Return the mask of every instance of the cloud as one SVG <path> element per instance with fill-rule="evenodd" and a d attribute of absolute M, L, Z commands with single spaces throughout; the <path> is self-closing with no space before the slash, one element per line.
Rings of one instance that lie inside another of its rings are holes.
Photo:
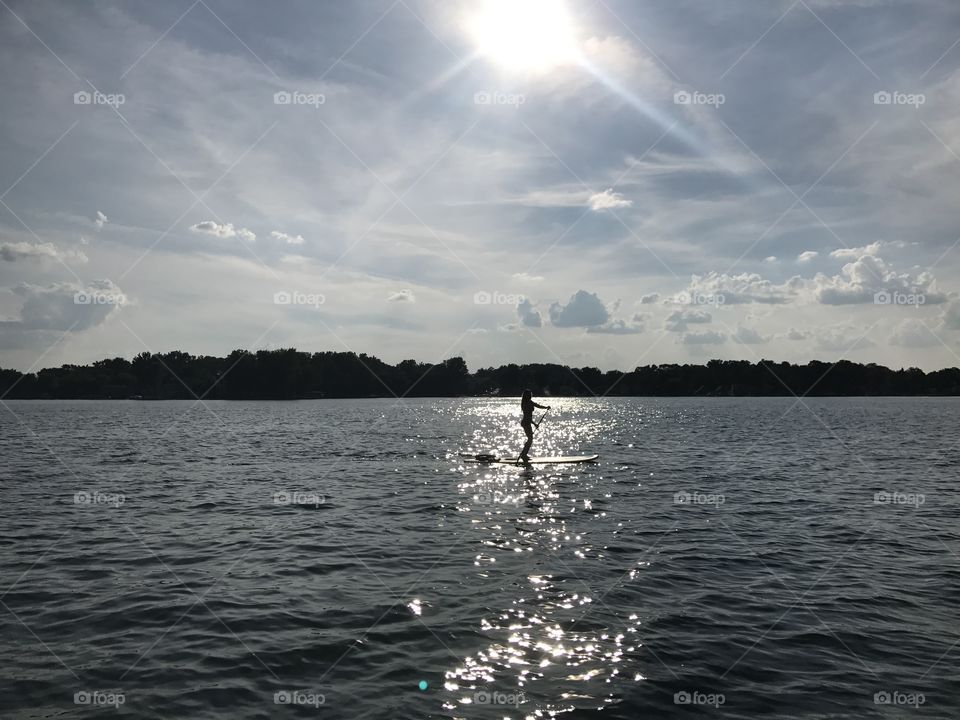
<path fill-rule="evenodd" d="M 532 303 L 529 299 L 525 298 L 518 303 L 516 310 L 522 325 L 529 327 L 536 327 L 538 328 L 542 326 L 542 319 L 541 314 L 537 311 Z"/>
<path fill-rule="evenodd" d="M 588 333 L 621 335 L 638 334 L 644 332 L 643 320 L 647 317 L 642 314 L 635 314 L 631 322 L 628 322 L 622 319 L 612 319 L 603 325 L 586 328 Z"/>
<path fill-rule="evenodd" d="M 815 334 L 817 349 L 826 351 L 847 352 L 873 347 L 874 343 L 864 336 L 864 329 L 851 326 L 836 325 L 818 329 Z"/>
<path fill-rule="evenodd" d="M 941 327 L 948 330 L 956 330 L 960 329 L 960 303 L 956 302 L 951 302 L 945 309 L 941 317 Z"/>
<path fill-rule="evenodd" d="M 555 301 L 549 308 L 549 314 L 552 324 L 558 327 L 590 327 L 601 326 L 610 319 L 609 313 L 606 307 L 596 294 L 579 290 L 571 297 L 566 307 Z"/>
<path fill-rule="evenodd" d="M 830 257 L 842 260 L 856 260 L 865 255 L 877 256 L 883 244 L 878 241 L 865 246 L 854 248 L 842 248 L 835 250 L 830 253 Z"/>
<path fill-rule="evenodd" d="M 763 337 L 756 330 L 738 324 L 736 331 L 732 334 L 731 338 L 736 342 L 742 344 L 763 344 L 767 342 L 769 338 Z"/>
<path fill-rule="evenodd" d="M 818 257 L 819 253 L 816 251 L 804 251 L 798 255 L 797 261 L 801 263 L 806 263 Z"/>
<path fill-rule="evenodd" d="M 947 294 L 935 290 L 935 279 L 930 272 L 897 272 L 875 253 L 879 244 L 872 244 L 856 250 L 867 250 L 856 261 L 845 264 L 837 275 L 816 274 L 811 280 L 796 275 L 783 283 L 776 284 L 755 273 L 744 273 L 734 276 L 712 272 L 704 276 L 693 275 L 687 295 L 721 298 L 724 305 L 752 303 L 781 304 L 798 301 L 814 302 L 825 305 L 874 304 L 877 293 L 924 295 L 924 304 L 939 304 L 948 301 Z M 848 251 L 841 251 L 839 255 L 846 256 Z"/>
<path fill-rule="evenodd" d="M 17 242 L 0 244 L 0 259 L 9 262 L 16 262 L 22 260 L 46 260 L 50 259 L 64 261 L 71 260 L 85 264 L 89 258 L 82 252 L 69 250 L 65 251 L 60 249 L 50 242 L 37 244 L 33 244 L 26 242 Z"/>
<path fill-rule="evenodd" d="M 778 258 L 775 256 L 769 256 L 764 259 L 764 262 L 772 264 L 778 262 Z"/>
<path fill-rule="evenodd" d="M 212 220 L 208 220 L 195 224 L 189 228 L 191 231 L 206 234 L 225 239 L 229 238 L 238 237 L 242 240 L 248 242 L 252 242 L 256 240 L 256 234 L 245 228 L 235 229 L 232 223 L 220 224 Z"/>
<path fill-rule="evenodd" d="M 94 223 L 97 229 L 101 229 L 108 221 L 107 216 L 103 213 L 97 209 L 94 221 Z"/>
<path fill-rule="evenodd" d="M 271 232 L 271 237 L 279 241 L 294 245 L 300 245 L 304 243 L 304 238 L 300 235 L 291 236 L 291 235 L 276 230 Z"/>
<path fill-rule="evenodd" d="M 666 318 L 664 328 L 670 332 L 686 332 L 688 328 L 688 324 L 706 324 L 712 322 L 712 317 L 709 312 L 702 310 L 678 310 L 673 312 Z"/>
<path fill-rule="evenodd" d="M 800 341 L 810 338 L 810 333 L 806 331 L 802 331 L 790 328 L 785 337 L 789 340 L 796 341 Z"/>
<path fill-rule="evenodd" d="M 511 276 L 515 279 L 522 282 L 539 282 L 545 279 L 541 276 L 537 276 L 531 275 L 525 272 L 515 273 Z"/>
<path fill-rule="evenodd" d="M 906 319 L 896 326 L 889 339 L 891 345 L 909 348 L 918 348 L 935 347 L 942 344 L 940 340 L 932 330 L 922 321 L 918 319 Z"/>
<path fill-rule="evenodd" d="M 652 293 L 641 296 L 639 304 L 643 305 L 656 303 L 659 298 L 660 297 L 658 293 Z"/>
<path fill-rule="evenodd" d="M 775 284 L 756 273 L 744 273 L 736 275 L 719 274 L 715 272 L 711 272 L 704 276 L 693 275 L 688 291 L 688 295 L 698 295 L 718 298 L 722 296 L 724 305 L 757 303 L 768 304 L 782 304 L 791 301 L 803 287 L 804 281 L 797 275 L 782 284 Z"/>
<path fill-rule="evenodd" d="M 56 283 L 46 286 L 40 286 L 24 283 L 11 288 L 12 292 L 23 300 L 17 319 L 1 321 L 0 326 L 31 330 L 79 331 L 99 325 L 127 302 L 119 287 L 108 280 L 97 280 L 85 285 L 70 283 Z"/>
<path fill-rule="evenodd" d="M 725 342 L 726 338 L 723 333 L 706 330 L 708 331 L 684 333 L 681 337 L 680 342 L 685 345 L 694 345 L 721 344 Z"/>
<path fill-rule="evenodd" d="M 811 288 L 815 297 L 820 304 L 836 305 L 874 303 L 876 293 L 886 293 L 921 294 L 925 296 L 925 304 L 937 304 L 946 302 L 947 296 L 934 290 L 935 278 L 928 272 L 922 272 L 916 275 L 908 273 L 898 273 L 889 268 L 881 258 L 871 255 L 864 255 L 854 262 L 845 264 L 837 276 L 828 276 L 818 273 L 811 282 Z"/>
<path fill-rule="evenodd" d="M 389 302 L 415 303 L 415 299 L 414 292 L 410 289 L 402 289 L 402 290 L 395 292 L 389 294 L 387 298 L 388 303 Z"/>
<path fill-rule="evenodd" d="M 589 207 L 593 210 L 599 212 L 604 210 L 628 207 L 633 205 L 633 201 L 625 198 L 622 194 L 615 192 L 611 188 L 602 192 L 594 194 L 588 200 Z"/>

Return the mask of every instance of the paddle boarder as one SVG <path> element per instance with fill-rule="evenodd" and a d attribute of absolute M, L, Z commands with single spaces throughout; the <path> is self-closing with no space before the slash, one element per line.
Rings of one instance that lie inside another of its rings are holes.
<path fill-rule="evenodd" d="M 532 445 L 533 439 L 533 413 L 535 409 L 549 410 L 550 406 L 539 405 L 532 400 L 532 394 L 529 389 L 525 389 L 522 394 L 521 405 L 522 418 L 520 423 L 526 435 L 526 442 L 519 456 L 519 460 L 526 461 L 529 459 L 529 451 Z"/>

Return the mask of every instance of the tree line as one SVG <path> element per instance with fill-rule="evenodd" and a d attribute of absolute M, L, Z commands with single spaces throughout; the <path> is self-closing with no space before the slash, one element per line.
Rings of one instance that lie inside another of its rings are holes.
<path fill-rule="evenodd" d="M 588 367 L 573 368 L 557 364 L 512 364 L 470 372 L 463 358 L 455 357 L 433 365 L 407 359 L 393 366 L 369 355 L 346 352 L 302 352 L 292 349 L 250 351 L 236 350 L 225 357 L 195 356 L 179 351 L 156 354 L 142 352 L 131 361 L 123 358 L 104 359 L 89 365 L 65 365 L 29 373 L 0 369 L 0 398 L 31 399 L 274 399 L 398 397 L 516 396 L 526 387 L 541 396 L 806 396 L 960 395 L 960 368 L 950 368 L 927 373 L 917 368 L 894 370 L 875 364 L 809 362 L 803 365 L 763 360 L 759 362 L 712 360 L 704 365 L 682 364 L 647 365 L 625 373 Z"/>

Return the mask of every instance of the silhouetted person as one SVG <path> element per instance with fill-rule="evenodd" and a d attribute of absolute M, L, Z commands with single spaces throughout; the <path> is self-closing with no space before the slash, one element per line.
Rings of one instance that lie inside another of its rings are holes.
<path fill-rule="evenodd" d="M 532 400 L 530 389 L 525 389 L 522 396 L 521 403 L 521 408 L 522 414 L 521 425 L 526 435 L 527 439 L 519 458 L 524 461 L 529 460 L 529 451 L 532 445 L 533 439 L 533 415 L 534 409 L 540 409 L 549 410 L 550 406 L 539 405 Z"/>

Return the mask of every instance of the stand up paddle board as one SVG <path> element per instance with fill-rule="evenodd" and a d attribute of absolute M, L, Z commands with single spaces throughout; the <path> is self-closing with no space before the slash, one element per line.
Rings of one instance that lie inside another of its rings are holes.
<path fill-rule="evenodd" d="M 592 462 L 597 461 L 599 454 L 572 456 L 561 456 L 531 457 L 525 461 L 515 457 L 509 458 L 500 458 L 496 456 L 485 454 L 465 456 L 463 462 L 472 463 L 495 464 L 570 464 Z"/>

